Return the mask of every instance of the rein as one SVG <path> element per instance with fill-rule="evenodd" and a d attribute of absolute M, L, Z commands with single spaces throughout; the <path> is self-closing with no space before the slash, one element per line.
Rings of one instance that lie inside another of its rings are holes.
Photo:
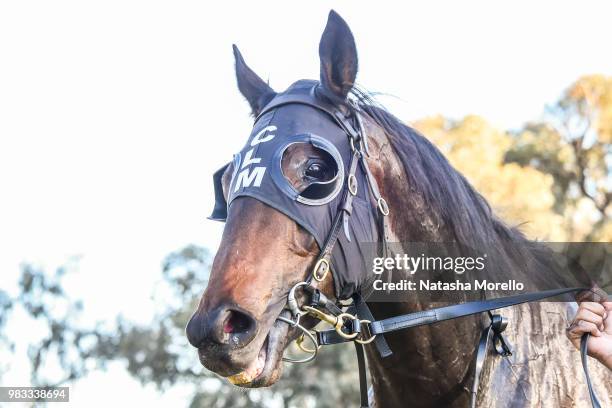
<path fill-rule="evenodd" d="M 491 313 L 494 310 L 562 295 L 590 290 L 586 288 L 572 288 L 542 291 L 480 301 L 476 301 L 411 313 L 376 321 L 360 294 L 353 295 L 353 304 L 346 306 L 337 304 L 326 297 L 315 285 L 326 278 L 331 269 L 330 262 L 333 250 L 343 229 L 348 238 L 348 224 L 353 208 L 353 201 L 358 189 L 356 173 L 360 163 L 365 175 L 365 179 L 376 203 L 381 229 L 383 250 L 386 250 L 385 217 L 390 213 L 387 203 L 381 195 L 376 181 L 369 169 L 365 156 L 369 155 L 367 139 L 356 104 L 352 105 L 356 114 L 352 118 L 336 107 L 313 105 L 312 100 L 290 97 L 273 102 L 260 115 L 276 107 L 286 104 L 301 104 L 313 106 L 328 113 L 346 133 L 351 149 L 351 155 L 346 178 L 346 184 L 338 210 L 312 270 L 307 279 L 293 286 L 288 295 L 287 303 L 292 319 L 282 316 L 276 318 L 303 332 L 296 341 L 299 348 L 311 356 L 301 359 L 283 358 L 283 362 L 304 363 L 314 360 L 321 346 L 349 342 L 354 342 L 359 370 L 361 408 L 369 408 L 366 369 L 363 345 L 374 343 L 381 357 L 387 357 L 393 354 L 384 337 L 386 333 L 487 312 L 491 322 L 482 332 L 477 351 L 474 383 L 471 392 L 471 407 L 475 407 L 480 376 L 492 336 L 495 353 L 505 357 L 512 355 L 511 347 L 502 334 L 508 323 L 501 315 Z M 587 364 L 587 344 L 589 333 L 582 335 L 581 344 L 582 365 L 586 377 L 589 394 L 593 408 L 602 408 L 592 387 Z M 312 332 L 300 324 L 301 317 L 306 315 L 330 324 L 334 329 Z M 296 298 L 296 291 L 299 287 L 309 295 L 309 302 L 300 306 Z M 313 348 L 303 345 L 307 338 Z"/>

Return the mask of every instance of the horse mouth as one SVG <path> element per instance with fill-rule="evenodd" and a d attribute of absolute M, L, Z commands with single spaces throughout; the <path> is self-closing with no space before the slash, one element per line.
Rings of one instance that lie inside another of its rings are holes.
<path fill-rule="evenodd" d="M 282 357 L 285 349 L 290 340 L 288 335 L 289 331 L 288 324 L 276 319 L 265 339 L 257 356 L 244 370 L 239 373 L 226 377 L 234 385 L 247 388 L 254 388 L 270 386 L 276 382 L 282 373 Z"/>

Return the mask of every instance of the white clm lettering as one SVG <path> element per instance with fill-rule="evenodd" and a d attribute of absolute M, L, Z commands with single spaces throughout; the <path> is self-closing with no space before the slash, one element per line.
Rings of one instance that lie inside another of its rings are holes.
<path fill-rule="evenodd" d="M 243 162 L 240 168 L 243 169 L 251 164 L 257 164 L 261 162 L 261 158 L 252 158 L 253 153 L 255 149 L 251 148 L 245 155 L 244 161 Z"/>
<path fill-rule="evenodd" d="M 274 134 L 269 134 L 264 137 L 265 132 L 271 132 L 277 130 L 277 127 L 273 125 L 269 125 L 271 126 L 267 126 L 260 131 L 252 140 L 250 144 L 252 146 L 272 140 L 275 136 Z"/>
<path fill-rule="evenodd" d="M 261 162 L 261 158 L 253 157 L 254 151 L 254 147 L 246 153 L 240 168 L 242 170 L 238 173 L 234 188 L 234 192 L 236 192 L 243 187 L 260 187 L 264 175 L 267 168 L 263 166 L 246 168 L 253 164 L 257 164 Z M 275 125 L 270 125 L 263 129 L 254 136 L 250 144 L 253 147 L 261 143 L 267 142 L 273 139 L 275 135 L 271 133 L 265 134 L 268 132 L 272 132 L 278 129 Z"/>
<path fill-rule="evenodd" d="M 254 187 L 260 187 L 263 177 L 265 173 L 266 167 L 256 167 L 251 169 L 246 169 L 240 172 L 237 177 L 238 177 L 235 185 L 234 192 L 236 192 L 242 187 L 250 187 L 252 183 Z"/>

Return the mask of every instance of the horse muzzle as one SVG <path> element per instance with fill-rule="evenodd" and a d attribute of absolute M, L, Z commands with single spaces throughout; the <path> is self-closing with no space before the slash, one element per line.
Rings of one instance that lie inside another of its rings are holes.
<path fill-rule="evenodd" d="M 279 378 L 282 369 L 281 360 L 285 347 L 288 343 L 289 325 L 280 321 L 274 321 L 266 335 L 260 333 L 257 321 L 246 312 L 235 308 L 226 308 L 220 307 L 208 313 L 199 311 L 194 314 L 187 325 L 186 331 L 189 342 L 198 349 L 198 356 L 202 365 L 209 370 L 229 380 L 232 384 L 244 387 L 257 387 L 271 385 Z"/>

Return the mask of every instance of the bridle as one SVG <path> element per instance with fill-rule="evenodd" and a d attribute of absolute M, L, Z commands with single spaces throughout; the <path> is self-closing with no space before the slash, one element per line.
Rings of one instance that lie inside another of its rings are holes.
<path fill-rule="evenodd" d="M 343 226 L 347 225 L 352 212 L 352 204 L 358 188 L 355 175 L 359 163 L 365 173 L 368 186 L 375 200 L 382 228 L 383 249 L 386 249 L 385 218 L 389 213 L 389 208 L 378 187 L 376 180 L 370 171 L 366 158 L 369 154 L 368 143 L 357 104 L 351 104 L 351 109 L 344 110 L 336 109 L 330 113 L 347 135 L 352 154 L 341 203 L 329 233 L 312 269 L 306 280 L 293 286 L 288 294 L 287 309 L 291 312 L 292 320 L 280 315 L 278 319 L 300 330 L 302 334 L 296 341 L 299 348 L 311 356 L 301 359 L 283 357 L 283 361 L 295 363 L 306 363 L 315 359 L 321 346 L 349 342 L 354 342 L 359 370 L 361 408 L 369 407 L 365 359 L 363 345 L 374 342 L 380 357 L 388 357 L 393 353 L 384 337 L 386 333 L 482 313 L 486 311 L 491 323 L 483 329 L 477 348 L 474 381 L 471 392 L 471 408 L 476 406 L 480 375 L 491 343 L 496 354 L 505 357 L 512 356 L 512 350 L 503 333 L 508 324 L 507 319 L 499 314 L 493 314 L 493 310 L 567 294 L 588 291 L 588 288 L 576 288 L 558 289 L 465 303 L 406 314 L 376 321 L 363 298 L 358 294 L 353 295 L 353 303 L 347 306 L 331 301 L 316 287 L 316 283 L 322 282 L 331 271 L 330 258 Z M 592 406 L 596 408 L 602 407 L 592 387 L 587 364 L 587 343 L 589 336 L 588 332 L 581 337 L 581 358 Z M 334 329 L 323 331 L 310 331 L 300 324 L 300 318 L 306 315 L 330 324 Z M 308 304 L 299 305 L 296 296 L 297 289 L 303 289 L 310 297 Z M 313 348 L 308 348 L 303 344 L 306 338 L 311 342 Z M 287 100 L 282 103 L 304 103 Z"/>
<path fill-rule="evenodd" d="M 369 155 L 368 141 L 361 119 L 359 105 L 349 100 L 347 105 L 339 107 L 316 96 L 316 85 L 309 94 L 282 94 L 274 98 L 262 111 L 256 120 L 282 106 L 295 104 L 309 106 L 326 113 L 343 130 L 350 148 L 350 156 L 340 192 L 341 198 L 327 234 L 320 245 L 320 251 L 311 271 L 305 280 L 294 285 L 288 293 L 286 309 L 292 318 L 281 315 L 277 319 L 284 322 L 302 332 L 296 342 L 299 348 L 310 355 L 301 359 L 283 357 L 283 361 L 295 363 L 305 363 L 315 359 L 319 348 L 326 345 L 352 342 L 355 346 L 359 371 L 361 408 L 369 407 L 364 344 L 373 343 L 382 359 L 393 354 L 383 334 L 486 312 L 491 323 L 483 329 L 477 349 L 474 381 L 471 394 L 471 406 L 475 407 L 481 371 L 491 343 L 496 354 L 506 357 L 513 353 L 503 333 L 509 322 L 499 314 L 493 314 L 494 310 L 562 295 L 591 290 L 587 288 L 565 288 L 469 302 L 406 314 L 380 320 L 375 319 L 361 294 L 356 291 L 352 296 L 352 303 L 347 305 L 329 299 L 316 287 L 323 282 L 331 271 L 333 252 L 343 231 L 349 242 L 349 220 L 353 213 L 353 203 L 360 187 L 357 180 L 362 179 L 371 194 L 370 205 L 375 205 L 381 246 L 380 250 L 385 254 L 387 250 L 385 217 L 389 214 L 389 208 L 378 187 L 377 183 L 370 170 L 366 159 Z M 590 334 L 584 334 L 581 339 L 581 357 L 593 408 L 601 407 L 592 387 L 587 364 L 587 342 Z M 332 329 L 320 331 L 310 331 L 301 324 L 301 318 L 305 315 L 332 325 Z M 219 203 L 219 190 L 216 188 L 217 200 L 213 219 L 223 219 L 224 214 L 215 217 L 215 212 L 224 211 L 228 205 L 225 201 Z M 309 301 L 301 304 L 297 301 L 297 290 L 303 291 Z M 304 344 L 307 338 L 311 344 L 311 349 Z M 360 168 L 363 173 L 358 175 Z"/>

